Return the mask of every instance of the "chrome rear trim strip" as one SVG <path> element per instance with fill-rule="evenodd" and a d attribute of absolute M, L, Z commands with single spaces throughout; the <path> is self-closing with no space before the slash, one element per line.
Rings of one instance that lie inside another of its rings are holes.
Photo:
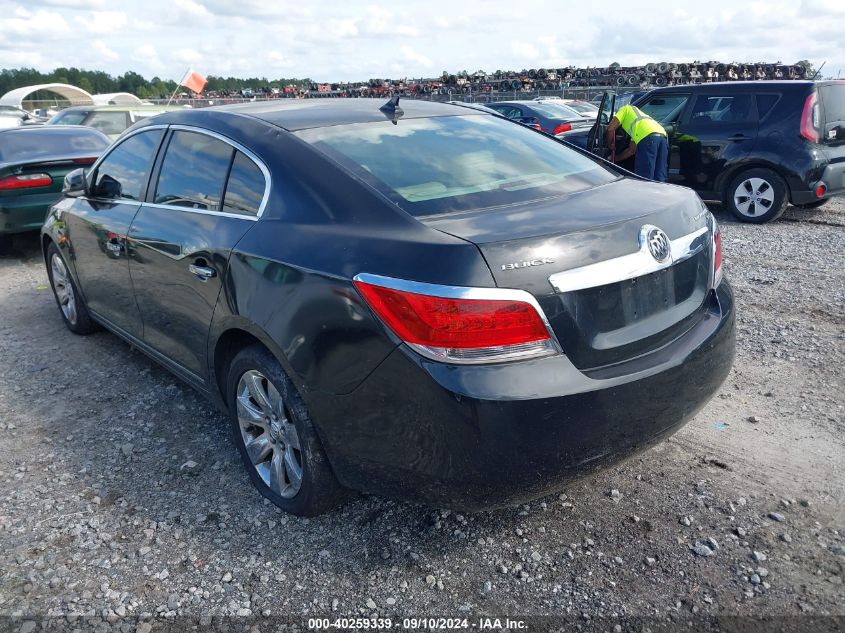
<path fill-rule="evenodd" d="M 693 256 L 705 248 L 709 229 L 705 226 L 691 233 L 670 241 L 671 255 L 662 262 L 656 260 L 649 251 L 647 242 L 641 238 L 639 250 L 633 253 L 615 258 L 552 274 L 548 280 L 557 293 L 569 292 L 607 285 L 636 278 L 662 270 Z"/>

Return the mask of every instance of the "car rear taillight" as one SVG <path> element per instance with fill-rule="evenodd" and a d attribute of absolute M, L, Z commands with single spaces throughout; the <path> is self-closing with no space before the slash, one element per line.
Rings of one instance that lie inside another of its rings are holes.
<path fill-rule="evenodd" d="M 819 111 L 817 94 L 814 90 L 805 100 L 800 123 L 800 132 L 801 136 L 810 141 L 816 143 L 820 143 L 819 122 Z"/>
<path fill-rule="evenodd" d="M 821 198 L 825 195 L 826 191 L 826 185 L 823 183 L 819 183 L 821 184 L 818 184 L 815 190 L 815 194 L 817 198 Z"/>
<path fill-rule="evenodd" d="M 722 280 L 723 275 L 722 268 L 722 246 L 721 231 L 714 219 L 713 248 L 713 284 L 714 288 L 718 286 Z"/>
<path fill-rule="evenodd" d="M 41 173 L 37 174 L 29 174 L 8 176 L 0 179 L 0 190 L 10 190 L 48 186 L 52 184 L 52 179 L 48 174 Z"/>
<path fill-rule="evenodd" d="M 572 130 L 572 125 L 569 123 L 559 123 L 553 130 L 552 134 L 555 135 Z"/>
<path fill-rule="evenodd" d="M 524 291 L 495 288 L 466 288 L 411 282 L 362 273 L 354 278 L 354 285 L 374 312 L 396 336 L 422 355 L 440 361 L 454 363 L 488 363 L 539 357 L 558 353 L 558 348 L 540 308 L 533 296 Z"/>

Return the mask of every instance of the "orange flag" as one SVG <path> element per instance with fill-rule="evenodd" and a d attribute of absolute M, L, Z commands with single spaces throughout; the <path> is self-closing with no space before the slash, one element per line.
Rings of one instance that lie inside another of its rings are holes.
<path fill-rule="evenodd" d="M 189 69 L 180 82 L 180 85 L 188 88 L 197 94 L 201 93 L 207 82 L 206 78 L 199 73 L 194 71 L 193 69 Z"/>

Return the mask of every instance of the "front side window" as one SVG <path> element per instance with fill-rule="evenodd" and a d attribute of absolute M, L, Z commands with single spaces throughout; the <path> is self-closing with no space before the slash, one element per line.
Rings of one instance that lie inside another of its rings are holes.
<path fill-rule="evenodd" d="M 728 123 L 746 122 L 752 120 L 751 103 L 751 95 L 746 94 L 732 95 L 707 95 L 698 95 L 694 104 L 690 117 L 691 122 L 715 122 Z"/>
<path fill-rule="evenodd" d="M 263 173 L 255 163 L 241 152 L 236 151 L 226 187 L 222 211 L 226 212 L 251 215 L 257 215 L 264 195 L 266 181 Z"/>
<path fill-rule="evenodd" d="M 660 95 L 653 97 L 638 107 L 645 113 L 662 124 L 674 123 L 678 120 L 688 100 L 688 95 Z"/>
<path fill-rule="evenodd" d="M 143 197 L 150 170 L 163 133 L 159 128 L 138 133 L 127 138 L 118 144 L 106 157 L 96 169 L 93 193 L 95 197 L 110 199 L 140 201 Z"/>
<path fill-rule="evenodd" d="M 162 164 L 153 202 L 157 204 L 164 204 L 204 210 L 218 211 L 234 149 L 228 144 L 216 138 L 196 132 L 178 130 L 173 133 L 168 144 Z"/>
<path fill-rule="evenodd" d="M 400 120 L 396 126 L 386 122 L 341 125 L 303 130 L 296 135 L 333 158 L 396 202 L 404 210 L 418 216 L 511 204 L 583 190 L 615 180 L 618 176 L 596 162 L 555 140 L 495 116 L 481 115 L 462 115 Z"/>
<path fill-rule="evenodd" d="M 85 123 L 87 126 L 92 127 L 107 135 L 121 134 L 128 126 L 127 112 L 111 111 L 100 111 L 92 113 Z"/>

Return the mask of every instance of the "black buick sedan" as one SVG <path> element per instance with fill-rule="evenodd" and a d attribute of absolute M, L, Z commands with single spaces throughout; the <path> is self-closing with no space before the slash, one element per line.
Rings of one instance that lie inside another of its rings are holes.
<path fill-rule="evenodd" d="M 327 510 L 354 490 L 471 509 L 510 504 L 554 491 L 577 473 L 647 446 L 679 428 L 710 398 L 728 373 L 735 352 L 732 290 L 722 275 L 720 231 L 695 192 L 676 186 L 646 182 L 532 129 L 477 110 L 419 101 L 384 104 L 370 100 L 315 100 L 249 104 L 165 114 L 132 127 L 87 171 L 68 174 L 63 199 L 53 206 L 43 228 L 44 259 L 62 316 L 70 331 L 85 335 L 101 325 L 142 350 L 226 409 L 249 476 L 262 494 L 289 512 L 308 516 Z"/>

